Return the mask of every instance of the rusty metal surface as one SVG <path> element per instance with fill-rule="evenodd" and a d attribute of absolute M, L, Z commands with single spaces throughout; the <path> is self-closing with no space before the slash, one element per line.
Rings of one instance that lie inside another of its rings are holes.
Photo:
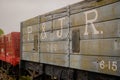
<path fill-rule="evenodd" d="M 98 8 L 90 10 L 85 12 L 81 12 L 77 14 L 71 15 L 70 18 L 71 26 L 75 26 L 82 25 L 86 24 L 86 16 L 88 21 L 89 20 L 95 19 L 96 16 L 98 18 L 92 22 L 97 22 L 104 21 L 117 18 L 120 18 L 120 14 L 119 16 L 120 12 L 120 8 L 119 10 L 120 4 L 120 2 L 118 2 L 113 4 L 108 5 Z"/>
<path fill-rule="evenodd" d="M 68 63 L 68 58 L 69 58 L 67 54 L 57 54 L 45 53 L 41 53 L 40 55 L 40 59 L 41 63 L 45 63 L 55 65 L 61 66 L 68 67 L 69 61 Z"/>

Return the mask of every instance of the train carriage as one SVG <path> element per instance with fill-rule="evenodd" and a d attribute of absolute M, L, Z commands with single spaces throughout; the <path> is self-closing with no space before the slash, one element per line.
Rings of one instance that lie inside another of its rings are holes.
<path fill-rule="evenodd" d="M 110 79 L 109 75 L 112 75 L 112 80 L 116 80 L 116 78 L 120 76 L 120 58 L 119 60 L 120 54 L 119 56 L 120 50 L 120 18 L 120 8 L 119 10 L 120 5 L 120 1 L 118 0 L 86 0 L 72 5 L 41 15 L 36 17 L 22 22 L 21 25 L 21 69 L 25 69 L 30 75 L 33 79 L 36 77 L 35 74 L 39 76 L 43 74 L 48 76 L 52 78 L 50 79 L 65 80 L 77 80 L 81 79 L 85 77 L 86 74 L 87 78 L 82 80 L 87 80 L 91 79 L 92 74 L 94 75 L 96 72 L 96 76 L 103 77 L 101 76 L 106 75 L 104 79 Z M 37 67 L 36 69 L 33 67 Z M 77 78 L 74 77 L 77 76 Z"/>

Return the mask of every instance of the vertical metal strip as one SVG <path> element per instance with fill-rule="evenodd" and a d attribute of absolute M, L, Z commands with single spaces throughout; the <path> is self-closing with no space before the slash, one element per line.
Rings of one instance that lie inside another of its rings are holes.
<path fill-rule="evenodd" d="M 20 54 L 19 58 L 20 56 L 19 68 L 19 74 L 20 72 L 19 77 L 21 74 L 21 69 L 22 63 L 21 65 L 22 58 L 22 56 L 23 52 L 22 54 L 23 49 L 22 51 L 23 47 L 22 49 L 23 45 L 23 41 L 22 43 L 23 38 L 23 34 L 22 30 L 23 26 L 23 23 L 21 23 L 20 26 Z"/>
<path fill-rule="evenodd" d="M 70 67 L 70 6 L 67 7 L 68 15 L 67 14 L 68 18 L 68 27 L 69 31 L 68 38 L 69 42 L 68 46 L 69 50 L 68 57 L 68 67 Z"/>
<path fill-rule="evenodd" d="M 38 33 L 38 48 L 39 60 L 39 64 L 40 62 L 40 28 L 41 16 L 38 16 L 38 30 L 39 28 Z"/>

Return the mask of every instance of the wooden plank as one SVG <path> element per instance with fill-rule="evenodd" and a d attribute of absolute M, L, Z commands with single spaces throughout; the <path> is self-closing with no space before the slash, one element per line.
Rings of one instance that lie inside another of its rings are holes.
<path fill-rule="evenodd" d="M 33 18 L 32 18 L 23 22 L 22 23 L 22 27 L 24 27 L 34 25 L 39 23 L 38 19 L 39 21 L 39 17 L 38 16 Z"/>
<path fill-rule="evenodd" d="M 39 53 L 30 53 L 22 52 L 22 60 L 32 61 L 35 62 L 39 62 Z"/>
<path fill-rule="evenodd" d="M 35 50 L 34 43 L 23 43 L 23 49 L 22 50 L 26 52 L 36 52 L 37 53 L 39 51 Z"/>
<path fill-rule="evenodd" d="M 69 38 L 68 33 L 69 35 L 69 29 L 62 29 L 58 30 L 55 30 L 46 32 L 42 32 L 40 35 L 40 41 L 58 41 L 65 40 Z"/>
<path fill-rule="evenodd" d="M 30 34 L 32 33 L 28 34 L 30 33 L 26 34 L 22 36 L 23 38 L 22 37 L 22 42 L 33 42 L 34 40 L 34 36 L 36 36 L 37 35 L 38 37 L 38 33 L 34 33 Z"/>
<path fill-rule="evenodd" d="M 120 76 L 120 58 L 118 57 L 110 57 L 96 56 L 90 56 L 76 55 L 70 55 L 70 67 L 73 68 L 84 70 L 86 70 L 96 72 L 108 74 Z"/>
<path fill-rule="evenodd" d="M 98 39 L 102 38 L 100 39 L 107 38 L 113 38 L 120 37 L 120 19 L 115 19 L 117 20 L 112 20 L 104 22 L 97 23 L 93 24 L 95 25 L 95 29 L 100 33 L 96 34 L 95 35 L 95 31 L 94 31 L 92 26 L 88 26 L 86 31 L 86 26 L 84 26 L 74 27 L 70 28 L 70 38 L 72 41 L 72 37 L 71 34 L 72 36 L 72 31 L 75 30 L 80 30 L 80 38 L 81 40 L 88 39 Z M 88 35 L 85 34 L 87 31 Z"/>
<path fill-rule="evenodd" d="M 68 9 L 67 7 L 65 7 L 52 11 L 53 17 L 53 19 L 62 17 L 67 16 L 68 12 L 67 13 Z"/>
<path fill-rule="evenodd" d="M 48 22 L 41 23 L 40 26 L 40 32 L 52 30 L 52 21 L 48 21 Z"/>
<path fill-rule="evenodd" d="M 52 31 L 49 31 L 45 32 L 41 32 L 40 35 L 40 41 L 52 41 Z"/>
<path fill-rule="evenodd" d="M 97 39 L 93 40 L 81 40 L 80 43 L 80 54 L 93 55 L 100 55 L 115 56 L 120 56 L 120 38 L 113 38 L 111 39 L 99 39 L 95 40 Z"/>
<path fill-rule="evenodd" d="M 72 14 L 78 12 L 80 12 L 92 9 L 98 7 L 107 5 L 118 1 L 120 0 L 108 0 L 110 1 L 106 0 L 99 0 L 101 1 L 95 0 L 86 0 L 72 5 L 70 5 L 70 13 Z"/>
<path fill-rule="evenodd" d="M 69 63 L 69 56 L 66 54 L 52 54 L 53 58 L 53 65 L 64 66 L 64 67 L 68 67 Z"/>
<path fill-rule="evenodd" d="M 59 41 L 64 40 L 68 40 L 69 36 L 69 29 L 67 28 L 68 29 L 64 29 L 54 30 L 51 36 L 52 37 L 52 41 L 57 41 L 55 40 Z"/>
<path fill-rule="evenodd" d="M 41 53 L 40 56 L 40 62 L 43 63 L 55 65 L 61 66 L 68 67 L 68 62 L 69 64 L 68 60 L 69 62 L 68 55 L 66 54 L 57 54 L 45 53 Z"/>
<path fill-rule="evenodd" d="M 68 49 L 69 51 L 68 47 L 69 48 L 68 44 L 70 43 L 67 41 L 57 41 L 55 42 L 41 42 L 40 45 L 40 52 L 47 53 L 63 53 L 64 54 L 69 52 Z"/>
<path fill-rule="evenodd" d="M 40 63 L 52 64 L 52 54 L 50 53 L 40 53 Z"/>
<path fill-rule="evenodd" d="M 87 31 L 88 35 L 85 35 L 85 32 L 86 26 L 81 26 L 80 29 L 80 39 L 89 39 L 102 38 L 107 38 L 120 37 L 120 19 L 116 19 L 118 20 L 113 20 L 99 23 L 94 24 L 96 29 L 99 33 L 97 34 L 95 34 L 95 32 L 91 26 L 88 26 L 88 30 Z"/>
<path fill-rule="evenodd" d="M 53 20 L 53 29 L 55 29 L 68 28 L 69 27 L 68 23 L 69 24 L 68 20 L 69 22 L 69 18 L 66 16 L 67 17 L 63 17 L 58 19 Z"/>
<path fill-rule="evenodd" d="M 34 33 L 39 31 L 39 25 L 37 24 L 35 25 L 28 26 L 26 27 L 22 27 L 22 34 Z"/>
<path fill-rule="evenodd" d="M 52 16 L 50 11 L 49 13 L 44 14 L 40 16 L 40 23 L 46 22 L 47 21 L 52 20 Z"/>
<path fill-rule="evenodd" d="M 83 12 L 81 12 L 77 14 L 71 15 L 70 18 L 71 26 L 75 26 L 82 25 L 86 24 L 88 21 L 93 20 L 92 22 L 96 22 L 110 20 L 111 19 L 120 18 L 120 14 L 119 16 L 120 12 L 120 8 L 119 10 L 120 4 L 120 2 L 119 2 L 112 4 L 98 8 Z M 87 21 L 86 19 L 87 17 Z"/>

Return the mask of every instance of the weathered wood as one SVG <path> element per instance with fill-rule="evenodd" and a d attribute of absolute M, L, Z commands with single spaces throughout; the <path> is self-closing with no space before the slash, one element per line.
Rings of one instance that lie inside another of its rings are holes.
<path fill-rule="evenodd" d="M 93 55 L 101 55 L 105 56 L 103 55 L 112 56 L 120 56 L 120 38 L 113 38 L 111 39 L 99 39 L 95 40 L 97 39 L 93 40 L 81 40 L 80 43 L 80 54 Z"/>
<path fill-rule="evenodd" d="M 76 55 L 70 55 L 70 67 L 73 68 L 84 70 L 92 71 L 97 72 L 103 73 L 107 74 L 116 75 L 120 76 L 120 61 L 119 57 L 110 57 L 96 56 L 90 56 Z"/>
<path fill-rule="evenodd" d="M 23 42 L 33 42 L 34 40 L 34 36 L 36 36 L 37 35 L 38 37 L 38 33 L 34 33 L 30 34 L 32 33 L 28 34 L 30 33 L 23 35 L 22 43 Z"/>
<path fill-rule="evenodd" d="M 22 50 L 26 52 L 36 52 L 37 54 L 38 50 L 35 50 L 36 45 L 35 47 L 34 44 L 35 43 L 23 43 L 23 49 Z"/>
<path fill-rule="evenodd" d="M 47 21 L 52 20 L 52 16 L 50 11 L 49 13 L 47 13 L 43 15 L 40 16 L 40 23 L 46 22 Z"/>
<path fill-rule="evenodd" d="M 39 31 L 39 25 L 37 24 L 34 25 L 25 27 L 22 28 L 22 34 L 34 33 Z"/>
<path fill-rule="evenodd" d="M 53 19 L 62 17 L 67 16 L 68 12 L 67 14 L 68 8 L 66 7 L 52 11 L 53 17 Z"/>
<path fill-rule="evenodd" d="M 46 32 L 41 32 L 39 36 L 40 36 L 39 39 L 40 37 L 40 41 L 52 41 L 52 31 L 48 31 Z"/>
<path fill-rule="evenodd" d="M 66 40 L 69 38 L 69 29 L 61 29 L 59 30 L 54 30 L 52 36 L 51 36 L 53 41 L 59 40 L 57 41 Z M 59 35 L 58 36 L 58 34 L 59 34 Z"/>
<path fill-rule="evenodd" d="M 45 53 L 41 53 L 40 56 L 40 61 L 41 63 L 45 63 L 55 65 L 67 67 L 69 62 L 68 63 L 69 59 L 68 61 L 68 55 L 66 54 L 55 54 Z"/>
<path fill-rule="evenodd" d="M 40 26 L 40 32 L 52 30 L 52 21 L 48 21 L 48 22 L 41 23 Z"/>
<path fill-rule="evenodd" d="M 39 53 L 33 53 L 25 52 L 21 52 L 23 53 L 22 56 L 22 60 L 32 61 L 35 62 L 39 62 Z"/>
<path fill-rule="evenodd" d="M 99 23 L 94 24 L 96 29 L 99 33 L 98 34 L 94 34 L 96 33 L 94 32 L 92 27 L 90 26 L 88 26 L 88 31 L 87 29 L 88 35 L 85 35 L 85 29 L 86 27 L 85 26 L 81 26 L 80 29 L 80 39 L 87 39 L 100 38 L 107 38 L 120 37 L 120 19 L 116 19 L 118 20 L 113 20 Z"/>
<path fill-rule="evenodd" d="M 52 64 L 52 54 L 50 53 L 40 53 L 40 57 L 39 60 L 40 58 L 40 63 Z"/>
<path fill-rule="evenodd" d="M 22 23 L 22 27 L 25 27 L 33 25 L 38 24 L 39 19 L 38 15 L 37 17 L 32 18 L 23 22 Z"/>
<path fill-rule="evenodd" d="M 89 1 L 86 0 L 72 5 L 70 5 L 70 11 L 71 15 L 73 13 L 84 11 L 85 11 L 98 7 L 107 5 L 118 1 L 120 0 L 108 0 L 110 1 L 106 0 L 100 0 L 102 1 L 94 0 L 87 0 Z"/>
<path fill-rule="evenodd" d="M 58 40 L 56 41 L 66 40 L 70 37 L 68 36 L 69 32 L 69 29 L 61 29 L 63 30 L 59 29 L 61 30 L 56 30 L 45 32 L 40 33 L 40 41 L 55 41 Z M 59 34 L 59 35 L 58 36 L 58 34 Z"/>
<path fill-rule="evenodd" d="M 54 42 L 41 42 L 40 45 L 40 52 L 43 53 L 41 52 L 46 53 L 63 53 L 64 54 L 69 52 L 69 48 L 68 50 L 69 46 L 68 47 L 69 42 L 67 41 L 58 41 Z"/>
<path fill-rule="evenodd" d="M 119 60 L 120 54 L 120 8 L 119 10 L 120 5 L 120 1 L 118 0 L 89 0 L 85 0 L 85 1 L 62 8 L 37 17 L 26 21 L 22 22 L 21 28 L 22 32 L 22 60 L 32 61 L 37 62 L 43 63 L 60 66 L 68 67 L 82 70 L 86 70 L 96 72 L 120 76 L 120 58 Z M 69 19 L 70 17 L 70 21 L 69 23 Z M 70 37 L 70 41 L 69 43 L 69 39 Z M 70 22 L 70 27 L 69 25 Z"/>
<path fill-rule="evenodd" d="M 85 35 L 86 29 L 85 31 L 86 27 L 87 26 L 83 26 L 75 27 L 70 28 L 70 38 L 72 41 L 72 37 L 71 34 L 72 36 L 72 31 L 76 29 L 76 30 L 80 30 L 80 38 L 81 40 L 88 39 L 98 39 L 103 38 L 101 39 L 106 38 L 115 38 L 113 37 L 117 38 L 115 37 L 120 37 L 120 19 L 115 19 L 117 20 L 112 20 L 104 22 L 97 23 L 93 24 L 95 25 L 95 29 L 100 33 L 96 34 L 95 33 L 92 26 L 91 25 L 87 27 L 87 31 L 88 35 Z"/>
<path fill-rule="evenodd" d="M 68 25 L 69 21 L 68 23 L 69 19 L 66 15 L 66 17 L 64 17 L 57 19 L 53 20 L 53 29 L 56 29 L 67 28 L 70 26 Z"/>
<path fill-rule="evenodd" d="M 87 16 L 87 20 L 91 20 L 95 19 L 96 16 L 98 18 L 92 22 L 95 22 L 104 21 L 117 18 L 120 18 L 120 14 L 119 16 L 120 12 L 120 8 L 119 10 L 120 4 L 120 2 L 118 2 L 113 4 L 112 4 L 101 7 L 100 8 L 92 9 L 93 10 L 97 11 L 97 13 L 93 12 L 95 11 L 91 12 L 90 11 L 92 10 L 89 10 L 89 14 L 88 12 L 86 17 L 85 12 L 83 12 L 76 14 L 70 16 L 70 18 L 71 26 L 75 26 L 82 25 L 86 24 L 86 18 Z M 98 13 L 98 17 L 97 15 Z"/>

